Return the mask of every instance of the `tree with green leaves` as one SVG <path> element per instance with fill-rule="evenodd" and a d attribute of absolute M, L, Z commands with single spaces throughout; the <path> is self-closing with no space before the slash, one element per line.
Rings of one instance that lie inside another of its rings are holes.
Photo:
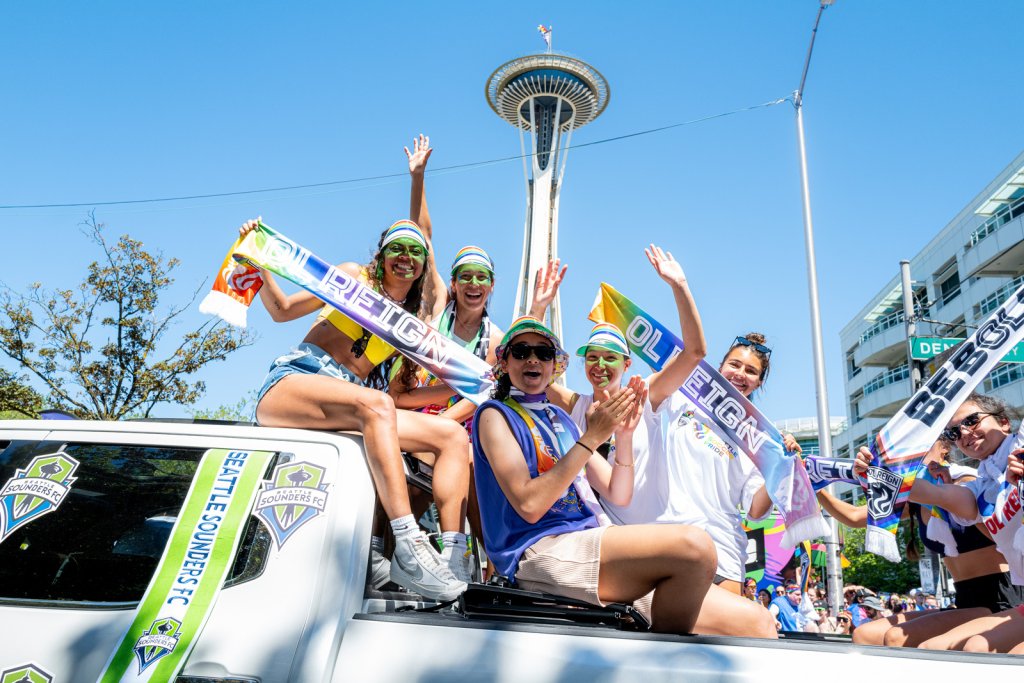
<path fill-rule="evenodd" d="M 913 587 L 921 586 L 918 564 L 908 559 L 895 563 L 890 562 L 879 556 L 864 550 L 866 530 L 862 528 L 846 529 L 844 553 L 851 565 L 843 571 L 844 583 L 861 585 L 876 591 L 906 593 Z M 908 530 L 906 524 L 901 524 L 898 530 L 897 539 L 899 547 L 906 548 Z"/>
<path fill-rule="evenodd" d="M 46 389 L 48 406 L 90 419 L 119 419 L 129 416 L 148 417 L 156 405 L 169 402 L 181 406 L 193 405 L 205 391 L 205 383 L 189 379 L 210 362 L 222 360 L 238 348 L 253 343 L 252 333 L 230 327 L 215 318 L 183 333 L 176 329 L 180 317 L 194 301 L 204 286 L 197 288 L 184 306 L 159 307 L 160 299 L 175 280 L 171 276 L 180 261 L 147 251 L 141 242 L 124 235 L 114 243 L 109 242 L 91 213 L 82 231 L 102 251 L 102 257 L 88 266 L 86 278 L 74 289 L 45 290 L 39 282 L 32 285 L 24 296 L 5 286 L 0 301 L 0 350 L 37 378 Z M 173 340 L 160 344 L 174 328 Z"/>
<path fill-rule="evenodd" d="M 3 368 L 0 368 L 0 419 L 20 419 L 37 417 L 43 406 L 43 398 L 27 384 L 27 377 L 19 376 Z"/>

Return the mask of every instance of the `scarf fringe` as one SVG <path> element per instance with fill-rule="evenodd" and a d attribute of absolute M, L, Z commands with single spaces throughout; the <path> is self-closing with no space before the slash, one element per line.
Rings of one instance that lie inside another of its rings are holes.
<path fill-rule="evenodd" d="M 787 547 L 796 547 L 799 543 L 828 536 L 830 532 L 829 525 L 818 511 L 817 514 L 796 520 L 791 524 L 787 519 L 786 526 L 781 543 Z"/>
<path fill-rule="evenodd" d="M 204 314 L 213 315 L 236 327 L 247 328 L 247 316 L 248 306 L 220 291 L 210 290 L 200 304 L 199 311 Z"/>
<path fill-rule="evenodd" d="M 945 520 L 937 516 L 933 516 L 929 520 L 925 528 L 925 535 L 930 540 L 941 542 L 944 546 L 944 555 L 947 557 L 955 557 L 959 556 L 957 545 L 950 526 Z"/>
<path fill-rule="evenodd" d="M 878 527 L 868 526 L 865 544 L 865 550 L 874 554 L 878 555 L 891 562 L 899 562 L 901 559 L 898 549 L 895 533 L 886 530 Z"/>

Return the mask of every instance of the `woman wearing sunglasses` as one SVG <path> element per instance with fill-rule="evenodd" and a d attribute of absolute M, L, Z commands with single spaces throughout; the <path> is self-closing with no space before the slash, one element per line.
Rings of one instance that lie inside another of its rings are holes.
<path fill-rule="evenodd" d="M 526 316 L 514 322 L 496 350 L 498 380 L 493 399 L 482 404 L 476 413 L 472 439 L 479 499 L 488 502 L 481 511 L 488 553 L 497 570 L 522 588 L 548 592 L 597 604 L 644 601 L 655 632 L 690 633 L 714 572 L 714 546 L 707 534 L 697 528 L 678 525 L 602 526 L 584 498 L 583 468 L 631 470 L 631 459 L 612 468 L 595 450 L 615 433 L 628 443 L 628 432 L 640 419 L 644 389 L 639 379 L 617 391 L 590 413 L 587 428 L 581 432 L 565 411 L 548 401 L 545 392 L 569 361 L 556 336 L 538 320 Z M 612 488 L 594 476 L 589 482 L 601 495 L 617 497 Z M 631 458 L 631 448 L 619 449 L 623 458 Z"/>
<path fill-rule="evenodd" d="M 1012 532 L 1004 543 L 1004 530 L 1014 524 L 1020 529 L 1020 506 L 1012 503 L 1021 468 L 1019 459 L 1010 452 L 1014 442 L 1009 415 L 1003 402 L 993 397 L 973 393 L 956 411 L 942 436 L 956 445 L 964 455 L 980 461 L 977 478 L 961 486 L 935 483 L 922 478 L 916 480 L 910 494 L 910 501 L 941 507 L 952 514 L 953 523 L 968 527 L 983 521 L 979 513 L 979 501 L 994 502 L 1003 513 L 1009 512 L 1014 518 L 1002 526 L 996 525 L 995 546 L 986 546 L 975 552 L 988 554 L 987 573 L 974 573 L 957 582 L 957 607 L 963 602 L 982 609 L 982 615 L 969 620 L 961 620 L 940 634 L 929 634 L 918 647 L 929 649 L 948 649 L 995 652 L 1008 652 L 1024 641 L 1024 615 L 1020 611 L 1024 602 L 1024 552 L 1013 545 Z M 916 628 L 926 628 L 934 617 L 916 619 L 894 628 L 913 633 Z M 857 455 L 857 472 L 866 472 L 871 453 L 863 447 Z M 965 569 L 976 569 L 976 565 L 968 564 Z M 954 559 L 961 562 L 967 554 Z"/>
<path fill-rule="evenodd" d="M 994 543 L 978 525 L 949 525 L 947 544 L 938 540 L 937 528 L 943 525 L 942 519 L 932 516 L 930 508 L 913 501 L 923 489 L 918 486 L 911 494 L 911 501 L 903 512 L 912 527 L 917 526 L 919 539 L 925 547 L 939 554 L 957 587 L 956 610 L 939 611 L 935 610 L 919 611 L 893 610 L 893 616 L 867 622 L 858 617 L 853 638 L 857 644 L 896 647 L 914 647 L 963 623 L 1015 604 L 1013 596 L 1017 591 L 1012 587 L 1005 559 L 996 549 Z M 924 457 L 918 475 L 921 481 L 942 481 L 963 486 L 977 477 L 976 469 L 946 462 L 950 442 L 941 438 Z M 867 508 L 843 502 L 826 491 L 818 491 L 818 499 L 824 509 L 846 526 L 864 528 L 867 523 Z M 917 547 L 911 538 L 906 551 L 907 559 L 913 561 L 919 559 Z"/>
<path fill-rule="evenodd" d="M 614 523 L 622 524 L 646 524 L 672 522 L 697 526 L 709 532 L 717 548 L 718 572 L 697 619 L 696 632 L 707 634 L 776 637 L 773 619 L 759 604 L 740 597 L 745 570 L 746 537 L 736 505 L 743 502 L 753 518 L 763 517 L 772 507 L 761 477 L 749 459 L 695 417 L 695 409 L 678 390 L 706 353 L 706 346 L 698 313 L 680 264 L 667 252 L 651 244 L 644 253 L 659 277 L 671 288 L 686 349 L 645 380 L 649 393 L 642 419 L 633 436 L 634 493 L 626 506 L 603 498 L 600 504 Z M 618 390 L 631 363 L 625 338 L 615 326 L 599 323 L 576 355 L 583 356 L 592 393 L 586 396 L 556 385 L 547 390 L 550 401 L 567 411 L 581 430 L 588 426 L 588 412 Z M 725 378 L 747 395 L 759 386 L 767 372 L 769 351 L 758 334 L 739 338 L 722 361 L 721 370 Z M 554 261 L 538 276 L 532 313 L 539 317 L 553 299 L 565 271 Z M 617 462 L 615 443 L 609 443 L 605 451 L 609 463 Z"/>

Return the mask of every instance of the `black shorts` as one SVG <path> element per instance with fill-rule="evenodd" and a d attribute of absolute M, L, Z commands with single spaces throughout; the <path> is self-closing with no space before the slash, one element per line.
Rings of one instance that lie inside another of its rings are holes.
<path fill-rule="evenodd" d="M 957 608 L 984 607 L 995 613 L 1010 609 L 1024 603 L 1024 587 L 1012 584 L 1009 572 L 986 575 L 956 582 L 956 594 L 955 603 Z"/>

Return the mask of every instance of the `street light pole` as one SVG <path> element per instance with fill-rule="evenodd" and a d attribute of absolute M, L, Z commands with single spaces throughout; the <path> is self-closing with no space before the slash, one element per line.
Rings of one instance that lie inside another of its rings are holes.
<path fill-rule="evenodd" d="M 821 0 L 806 57 L 798 89 L 794 92 L 793 103 L 795 110 L 800 163 L 804 230 L 808 275 L 808 283 L 817 410 L 819 444 L 821 457 L 832 458 L 831 431 L 824 360 L 813 232 L 813 225 L 810 201 L 802 107 L 804 90 L 817 31 L 824 11 L 834 0 Z M 831 516 L 828 521 L 830 530 L 826 545 L 826 568 L 830 610 L 833 616 L 837 616 L 841 607 L 842 591 L 842 575 L 837 523 Z"/>

